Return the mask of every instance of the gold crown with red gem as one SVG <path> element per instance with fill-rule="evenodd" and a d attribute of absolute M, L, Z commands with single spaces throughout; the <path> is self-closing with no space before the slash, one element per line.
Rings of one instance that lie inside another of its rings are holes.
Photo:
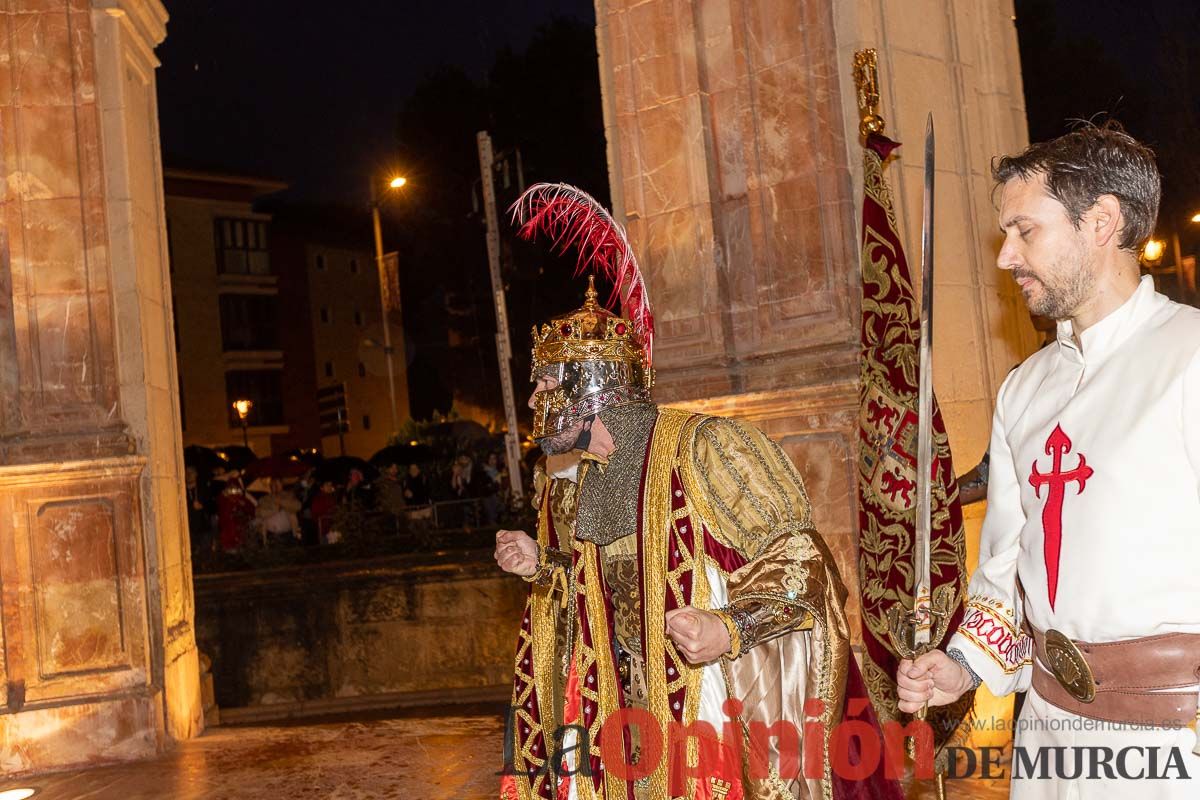
<path fill-rule="evenodd" d="M 532 378 L 535 382 L 544 377 L 553 378 L 557 383 L 554 389 L 537 393 L 533 437 L 538 438 L 556 434 L 604 409 L 635 402 L 648 402 L 653 381 L 653 371 L 646 362 L 646 350 L 630 321 L 599 305 L 593 277 L 589 275 L 589 285 L 581 308 L 533 329 Z"/>

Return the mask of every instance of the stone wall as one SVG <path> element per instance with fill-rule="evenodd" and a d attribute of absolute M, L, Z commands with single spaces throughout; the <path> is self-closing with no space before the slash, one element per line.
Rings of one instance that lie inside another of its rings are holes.
<path fill-rule="evenodd" d="M 423 696 L 429 702 L 448 702 L 458 695 L 504 698 L 511 684 L 517 627 L 528 588 L 523 581 L 501 574 L 488 552 L 426 558 L 406 556 L 360 561 L 197 577 L 197 635 L 201 650 L 211 658 L 215 692 L 223 720 L 335 711 L 367 705 L 397 705 Z"/>
<path fill-rule="evenodd" d="M 165 34 L 166 12 L 157 0 L 5 0 L 0 3 L 0 520 L 0 630 L 0 764 L 7 773 L 152 755 L 173 738 L 194 735 L 201 729 L 197 660 L 191 625 L 190 560 L 179 487 L 182 483 L 155 101 L 153 49 Z"/>

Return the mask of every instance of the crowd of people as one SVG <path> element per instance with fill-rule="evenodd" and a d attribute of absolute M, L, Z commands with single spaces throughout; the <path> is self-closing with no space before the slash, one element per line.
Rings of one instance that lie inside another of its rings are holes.
<path fill-rule="evenodd" d="M 316 462 L 299 478 L 256 477 L 252 467 L 248 470 L 216 468 L 207 473 L 190 464 L 185 472 L 189 530 L 194 555 L 240 552 L 248 547 L 273 548 L 335 544 L 362 527 L 368 519 L 398 520 L 433 527 L 488 527 L 496 525 L 506 504 L 507 471 L 503 460 L 493 451 L 479 459 L 462 452 L 447 463 L 407 464 L 388 463 L 377 469 L 365 463 L 335 475 Z"/>

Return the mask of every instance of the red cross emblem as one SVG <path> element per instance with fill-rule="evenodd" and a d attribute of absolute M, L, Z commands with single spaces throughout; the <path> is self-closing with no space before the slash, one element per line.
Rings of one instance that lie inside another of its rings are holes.
<path fill-rule="evenodd" d="M 1056 425 L 1046 442 L 1045 453 L 1053 457 L 1051 471 L 1046 473 L 1039 472 L 1035 458 L 1029 480 L 1035 491 L 1035 496 L 1040 499 L 1042 486 L 1049 486 L 1047 499 L 1042 514 L 1044 534 L 1044 557 L 1047 571 L 1049 600 L 1052 610 L 1055 605 L 1058 578 L 1062 531 L 1062 512 L 1066 488 L 1069 483 L 1078 482 L 1078 494 L 1082 493 L 1088 480 L 1095 472 L 1087 464 L 1084 456 L 1080 453 L 1078 463 L 1071 471 L 1064 472 L 1062 468 L 1063 457 L 1071 451 L 1072 443 L 1060 426 Z"/>

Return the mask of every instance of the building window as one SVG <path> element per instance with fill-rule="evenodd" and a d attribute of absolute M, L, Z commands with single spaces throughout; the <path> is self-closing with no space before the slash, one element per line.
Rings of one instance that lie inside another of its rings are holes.
<path fill-rule="evenodd" d="M 315 258 L 315 267 L 317 271 L 324 272 L 326 269 L 326 263 L 325 258 L 323 254 L 317 254 Z"/>
<path fill-rule="evenodd" d="M 359 263 L 357 259 L 352 258 L 350 261 L 350 270 L 351 274 L 357 275 L 359 272 Z"/>
<path fill-rule="evenodd" d="M 226 407 L 231 427 L 240 427 L 241 422 L 232 406 L 233 402 L 239 399 L 250 399 L 254 404 L 246 421 L 249 426 L 283 425 L 282 374 L 281 370 L 239 370 L 226 372 Z"/>
<path fill-rule="evenodd" d="M 356 309 L 354 312 L 354 324 L 360 327 L 364 324 L 363 321 L 363 315 L 360 310 Z"/>
<path fill-rule="evenodd" d="M 252 275 L 271 275 L 271 270 L 268 247 L 268 227 L 265 221 L 233 218 L 217 218 L 215 222 L 215 230 L 218 270 L 221 274 Z"/>
<path fill-rule="evenodd" d="M 334 367 L 333 362 L 329 361 L 325 362 L 324 369 L 326 377 L 330 378 L 334 377 Z"/>
<path fill-rule="evenodd" d="M 364 415 L 362 418 L 362 426 L 364 430 L 370 430 L 371 426 L 371 419 L 369 415 Z"/>
<path fill-rule="evenodd" d="M 323 305 L 320 309 L 319 314 L 321 323 L 328 324 L 331 322 L 332 316 L 329 308 Z"/>
<path fill-rule="evenodd" d="M 360 361 L 358 364 L 358 373 L 359 377 L 366 377 L 366 369 L 364 363 Z"/>
<path fill-rule="evenodd" d="M 219 298 L 223 351 L 263 351 L 279 349 L 277 297 L 268 295 L 221 294 Z"/>

